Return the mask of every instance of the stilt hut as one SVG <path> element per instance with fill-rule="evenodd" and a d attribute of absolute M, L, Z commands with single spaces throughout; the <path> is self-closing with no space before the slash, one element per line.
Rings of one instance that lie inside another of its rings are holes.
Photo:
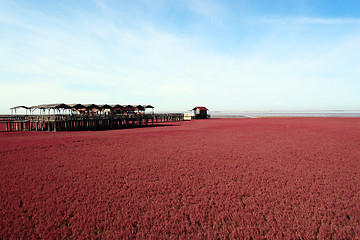
<path fill-rule="evenodd" d="M 195 115 L 195 119 L 205 119 L 209 118 L 208 111 L 209 110 L 205 107 L 201 106 L 198 106 L 192 109 L 193 110 Z"/>

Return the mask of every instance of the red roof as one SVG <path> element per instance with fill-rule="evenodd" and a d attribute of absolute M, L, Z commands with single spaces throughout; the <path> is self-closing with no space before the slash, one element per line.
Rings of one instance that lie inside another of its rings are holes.
<path fill-rule="evenodd" d="M 205 107 L 198 107 L 198 106 L 193 109 L 193 110 L 197 109 L 202 110 L 206 110 L 207 111 L 209 110 Z"/>

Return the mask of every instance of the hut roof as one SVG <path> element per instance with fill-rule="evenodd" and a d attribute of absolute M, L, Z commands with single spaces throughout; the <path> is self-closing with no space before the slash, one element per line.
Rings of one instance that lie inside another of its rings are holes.
<path fill-rule="evenodd" d="M 115 104 L 110 106 L 114 109 L 115 108 L 125 109 L 124 108 L 122 105 L 118 104 Z"/>
<path fill-rule="evenodd" d="M 68 104 L 69 107 L 77 109 L 86 108 L 83 104 Z"/>
<path fill-rule="evenodd" d="M 63 103 L 59 103 L 55 104 L 43 104 L 35 106 L 31 106 L 30 108 L 37 109 L 67 109 L 72 108 L 68 105 Z"/>
<path fill-rule="evenodd" d="M 200 107 L 198 106 L 194 108 L 191 110 L 196 110 L 196 109 L 208 111 L 209 110 L 205 107 Z"/>
<path fill-rule="evenodd" d="M 14 110 L 16 110 L 20 108 L 29 109 L 29 107 L 23 106 L 16 106 L 9 109 Z"/>
<path fill-rule="evenodd" d="M 85 108 L 92 109 L 96 108 L 99 109 L 100 109 L 100 106 L 95 104 L 84 104 Z"/>
<path fill-rule="evenodd" d="M 134 108 L 134 106 L 132 105 L 121 105 L 122 107 L 127 108 Z"/>
<path fill-rule="evenodd" d="M 112 109 L 112 106 L 107 104 L 100 104 L 102 105 L 98 105 L 100 109 Z"/>
<path fill-rule="evenodd" d="M 151 105 L 141 105 L 145 108 L 155 108 Z"/>

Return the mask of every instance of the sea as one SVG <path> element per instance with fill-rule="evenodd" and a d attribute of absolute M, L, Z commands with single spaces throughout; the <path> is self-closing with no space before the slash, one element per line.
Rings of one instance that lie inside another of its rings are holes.
<path fill-rule="evenodd" d="M 247 118 L 268 117 L 356 117 L 360 117 L 360 110 L 347 111 L 343 110 L 335 110 L 331 111 L 209 111 L 211 118 Z"/>

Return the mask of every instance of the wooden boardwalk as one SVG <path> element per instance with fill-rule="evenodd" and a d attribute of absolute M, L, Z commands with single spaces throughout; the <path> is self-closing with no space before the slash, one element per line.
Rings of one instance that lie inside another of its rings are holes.
<path fill-rule="evenodd" d="M 0 124 L 6 125 L 4 131 L 59 131 L 68 131 L 91 130 L 97 130 L 120 129 L 124 128 L 148 126 L 154 125 L 154 123 L 163 122 L 184 121 L 184 115 L 179 113 L 173 113 L 171 114 L 124 114 L 112 116 L 102 115 L 97 116 L 77 115 L 0 115 Z"/>

